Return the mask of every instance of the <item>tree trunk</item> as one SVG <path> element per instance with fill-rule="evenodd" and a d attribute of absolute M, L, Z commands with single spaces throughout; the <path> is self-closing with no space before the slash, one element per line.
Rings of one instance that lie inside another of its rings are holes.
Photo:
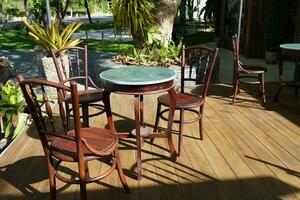
<path fill-rule="evenodd" d="M 2 14 L 2 9 L 3 5 L 2 7 L 3 1 L 4 0 L 0 0 L 0 14 Z"/>
<path fill-rule="evenodd" d="M 181 2 L 180 9 L 180 25 L 184 26 L 186 23 L 186 0 L 184 0 Z"/>
<path fill-rule="evenodd" d="M 65 8 L 64 9 L 62 14 L 62 18 L 63 20 L 65 16 L 68 8 L 70 4 L 70 0 L 66 0 Z"/>
<path fill-rule="evenodd" d="M 181 0 L 158 0 L 156 8 L 157 23 L 158 33 L 153 36 L 156 40 L 160 41 L 163 46 L 167 47 L 172 38 L 172 34 L 174 21 L 178 9 L 181 3 Z M 140 31 L 135 33 L 131 33 L 135 47 L 140 48 L 142 48 L 145 43 L 145 39 Z"/>
<path fill-rule="evenodd" d="M 188 15 L 189 21 L 193 21 L 193 15 L 194 11 L 193 13 L 194 4 L 194 0 L 188 0 Z"/>
<path fill-rule="evenodd" d="M 88 5 L 88 4 L 87 0 L 84 0 L 84 2 L 87 13 L 89 20 L 90 23 L 92 23 L 92 21 L 89 10 Z"/>
<path fill-rule="evenodd" d="M 24 0 L 24 4 L 25 16 L 28 21 L 29 15 L 28 4 L 28 0 Z"/>
<path fill-rule="evenodd" d="M 160 33 L 157 37 L 158 41 L 159 39 L 163 45 L 163 46 L 167 47 L 172 37 L 173 25 L 175 17 L 177 13 L 177 11 L 181 3 L 181 0 L 158 0 L 157 7 L 156 15 L 158 20 L 158 28 L 160 32 Z"/>

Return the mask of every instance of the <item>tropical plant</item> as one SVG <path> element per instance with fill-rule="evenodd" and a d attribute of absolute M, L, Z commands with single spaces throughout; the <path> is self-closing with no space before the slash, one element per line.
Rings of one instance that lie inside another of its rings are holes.
<path fill-rule="evenodd" d="M 129 65 L 155 66 L 169 67 L 170 66 L 179 64 L 180 60 L 179 58 L 180 50 L 182 47 L 182 42 L 181 40 L 177 46 L 172 40 L 168 46 L 169 47 L 164 47 L 159 41 L 155 40 L 154 40 L 152 44 L 148 45 L 141 49 L 133 48 L 132 53 L 128 54 L 127 56 L 121 55 L 116 56 L 113 60 L 118 63 Z"/>
<path fill-rule="evenodd" d="M 124 28 L 128 29 L 129 32 L 133 37 L 137 45 L 142 42 L 143 42 L 144 38 L 144 28 L 150 25 L 155 25 L 156 21 L 155 15 L 153 11 L 155 7 L 155 3 L 151 0 L 113 0 L 112 3 L 111 11 L 114 17 L 114 23 L 116 31 L 119 32 Z"/>
<path fill-rule="evenodd" d="M 50 27 L 48 27 L 44 28 L 40 26 L 32 20 L 30 20 L 30 24 L 24 17 L 22 20 L 24 24 L 28 27 L 29 31 L 29 35 L 35 40 L 37 44 L 43 48 L 49 56 L 51 53 L 51 49 L 57 50 L 58 49 L 66 47 L 71 47 L 76 46 L 81 42 L 80 38 L 71 38 L 71 36 L 82 24 L 82 22 L 78 23 L 74 21 L 69 24 L 62 30 L 60 30 L 60 26 L 58 21 L 55 16 L 54 19 Z"/>
<path fill-rule="evenodd" d="M 11 81 L 7 81 L 5 85 L 1 87 L 0 94 L 0 122 L 1 120 L 0 127 L 2 135 L 4 132 L 4 137 L 7 138 L 15 138 L 22 128 L 22 124 L 24 125 L 24 123 L 19 123 L 17 123 L 25 120 L 25 115 L 19 113 L 23 113 L 26 107 L 26 103 L 24 98 L 20 87 L 14 85 L 14 83 L 10 80 Z M 5 130 L 4 128 L 4 124 L 6 124 Z"/>

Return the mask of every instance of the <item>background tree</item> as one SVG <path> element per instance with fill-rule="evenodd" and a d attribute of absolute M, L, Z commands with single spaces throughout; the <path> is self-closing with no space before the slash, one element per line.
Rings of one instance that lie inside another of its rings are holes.
<path fill-rule="evenodd" d="M 186 23 L 186 0 L 182 0 L 180 7 L 180 24 L 184 26 Z"/>
<path fill-rule="evenodd" d="M 158 0 L 157 3 L 156 9 L 157 23 L 159 33 L 157 37 L 161 42 L 163 46 L 168 46 L 169 42 L 171 41 L 173 28 L 174 20 L 177 13 L 177 11 L 181 3 L 181 0 Z"/>
<path fill-rule="evenodd" d="M 115 28 L 118 32 L 122 31 L 122 28 L 127 28 L 129 32 L 133 37 L 133 39 L 135 46 L 141 48 L 145 41 L 144 32 L 147 27 L 152 26 L 156 23 L 156 19 L 154 13 L 155 3 L 151 0 L 115 0 L 112 2 L 112 6 L 111 10 L 113 14 L 114 18 L 114 22 Z"/>
<path fill-rule="evenodd" d="M 29 16 L 29 11 L 28 4 L 28 0 L 24 0 L 23 3 L 24 1 L 24 8 L 25 16 L 28 20 Z"/>
<path fill-rule="evenodd" d="M 114 16 L 115 27 L 118 31 L 122 28 L 127 28 L 132 36 L 136 47 L 142 47 L 142 43 L 144 45 L 147 38 L 145 32 L 150 29 L 153 34 L 152 38 L 156 39 L 158 41 L 165 47 L 167 47 L 171 40 L 172 33 L 174 20 L 178 9 L 181 3 L 181 0 L 120 0 L 112 0 L 112 12 Z M 154 34 L 154 30 L 157 30 Z"/>
<path fill-rule="evenodd" d="M 90 23 L 92 23 L 92 20 L 89 9 L 88 2 L 87 0 L 84 0 L 84 4 L 86 9 L 89 20 Z"/>

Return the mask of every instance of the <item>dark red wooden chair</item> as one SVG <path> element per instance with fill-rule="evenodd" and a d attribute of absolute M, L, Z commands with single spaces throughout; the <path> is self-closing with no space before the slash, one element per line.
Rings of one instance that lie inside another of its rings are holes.
<path fill-rule="evenodd" d="M 233 103 L 234 103 L 239 90 L 239 82 L 240 82 L 248 84 L 252 84 L 259 85 L 259 93 L 264 104 L 266 101 L 265 89 L 264 82 L 264 76 L 266 71 L 267 73 L 267 69 L 263 67 L 257 66 L 252 66 L 246 65 L 241 62 L 239 58 L 239 48 L 237 35 L 235 34 L 232 38 L 233 45 L 234 65 L 234 85 L 233 100 L 232 98 Z"/>
<path fill-rule="evenodd" d="M 126 191 L 129 192 L 128 188 L 119 158 L 118 145 L 118 140 L 115 136 L 115 131 L 101 128 L 81 128 L 79 109 L 79 98 L 76 82 L 71 82 L 70 87 L 57 83 L 44 80 L 31 79 L 25 80 L 23 76 L 18 76 L 18 80 L 39 134 L 45 155 L 49 172 L 50 184 L 50 200 L 56 200 L 56 178 L 68 184 L 80 184 L 80 190 L 81 200 L 87 200 L 86 188 L 86 184 L 97 181 L 107 176 L 117 167 L 120 179 Z M 111 164 L 109 169 L 105 172 L 95 177 L 90 177 L 88 162 L 104 157 L 109 158 Z M 71 103 L 73 107 L 74 125 L 74 130 L 67 130 L 66 111 L 64 107 L 66 93 L 71 93 Z M 65 175 L 69 171 L 75 173 L 71 170 L 63 170 L 62 174 L 60 170 L 61 164 L 67 162 L 78 162 L 78 173 L 74 179 L 74 174 L 71 174 L 71 178 Z M 59 115 L 56 120 L 49 101 L 53 101 L 57 98 Z M 56 97 L 46 95 L 50 88 L 55 89 L 57 93 Z M 36 97 L 41 96 L 42 101 Z M 39 90 L 32 88 L 41 88 Z"/>
<path fill-rule="evenodd" d="M 178 155 L 180 155 L 182 145 L 182 141 L 184 124 L 199 121 L 199 125 L 200 139 L 203 140 L 203 117 L 205 98 L 207 94 L 209 84 L 211 77 L 216 61 L 219 49 L 212 49 L 204 46 L 196 45 L 188 47 L 186 48 L 184 44 L 182 49 L 181 72 L 181 92 L 176 94 L 176 110 L 180 110 L 180 120 L 174 120 L 174 123 L 179 123 L 179 136 L 178 151 Z M 158 96 L 158 104 L 154 130 L 155 133 L 158 129 L 159 119 L 161 118 L 164 120 L 169 120 L 162 115 L 170 109 L 168 108 L 161 111 L 161 106 L 170 107 L 170 99 L 168 94 Z M 201 96 L 192 95 L 184 92 L 184 85 L 185 81 L 195 81 L 200 84 L 203 84 L 203 91 Z M 193 119 L 187 120 L 184 119 L 184 111 L 189 111 L 197 114 L 197 117 Z M 189 70 L 188 72 L 189 76 L 185 78 L 185 70 L 189 66 Z M 192 78 L 192 71 L 196 69 L 196 77 Z M 200 110 L 195 110 L 196 107 Z"/>
<path fill-rule="evenodd" d="M 52 55 L 55 65 L 59 81 L 64 84 L 67 84 L 71 81 L 75 81 L 80 84 L 78 90 L 79 99 L 79 103 L 82 108 L 83 127 L 89 127 L 89 117 L 95 116 L 104 112 L 103 106 L 97 102 L 101 101 L 103 97 L 103 89 L 96 86 L 88 74 L 88 55 L 87 46 L 84 46 L 84 48 L 80 47 L 70 47 L 64 48 L 57 50 L 51 50 Z M 68 123 L 70 118 L 70 114 L 69 114 L 72 109 L 69 108 L 69 104 L 71 104 L 70 94 L 66 94 L 66 106 Z M 98 108 L 98 112 L 93 114 L 89 114 L 89 106 L 94 106 L 92 107 Z M 65 59 L 63 55 L 67 55 L 67 63 Z"/>

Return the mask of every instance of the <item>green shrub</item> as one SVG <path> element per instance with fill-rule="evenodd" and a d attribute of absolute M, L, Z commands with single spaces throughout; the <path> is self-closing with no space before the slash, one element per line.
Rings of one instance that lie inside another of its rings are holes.
<path fill-rule="evenodd" d="M 180 61 L 179 57 L 181 48 L 182 48 L 182 44 L 181 40 L 177 46 L 174 42 L 170 42 L 170 44 L 166 47 L 165 47 L 157 41 L 155 39 L 152 44 L 148 44 L 148 45 L 141 49 L 135 48 L 133 48 L 132 52 L 127 55 L 120 55 L 115 57 L 114 60 L 115 62 L 130 65 L 154 66 L 159 66 L 168 67 L 171 65 L 177 65 Z"/>
<path fill-rule="evenodd" d="M 18 121 L 22 121 L 24 116 L 19 114 L 24 112 L 26 105 L 25 99 L 24 98 L 20 87 L 19 86 L 15 86 L 13 82 L 9 81 L 1 88 L 0 93 L 0 114 L 1 126 L 0 128 L 2 133 L 3 127 L 3 121 L 5 120 L 6 127 L 5 128 L 4 133 L 4 137 L 7 138 L 15 138 L 20 131 L 19 129 L 20 129 L 18 125 Z"/>

